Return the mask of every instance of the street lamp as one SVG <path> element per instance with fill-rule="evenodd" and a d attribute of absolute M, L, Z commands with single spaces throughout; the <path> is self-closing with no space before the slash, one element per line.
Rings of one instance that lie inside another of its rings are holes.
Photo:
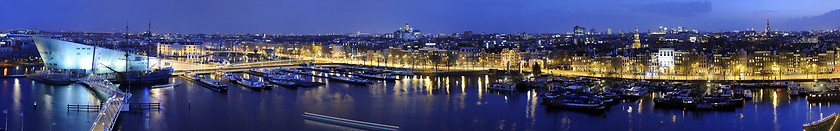
<path fill-rule="evenodd" d="M 3 110 L 3 113 L 5 117 L 5 124 L 3 129 L 8 130 L 8 117 L 7 110 Z"/>
<path fill-rule="evenodd" d="M 55 124 L 57 123 L 52 123 L 50 126 L 50 131 L 52 131 L 53 126 L 57 125 Z"/>
<path fill-rule="evenodd" d="M 24 128 L 23 124 L 24 126 L 23 122 L 24 124 L 23 117 L 23 112 L 19 113 L 19 114 L 21 122 L 21 131 L 23 131 L 23 126 Z"/>

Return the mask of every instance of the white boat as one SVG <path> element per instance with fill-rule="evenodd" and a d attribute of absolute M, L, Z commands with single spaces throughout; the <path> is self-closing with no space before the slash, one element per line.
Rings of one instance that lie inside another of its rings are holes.
<path fill-rule="evenodd" d="M 746 90 L 744 90 L 744 97 L 747 98 L 752 98 L 753 96 L 750 90 L 748 89 Z"/>
<path fill-rule="evenodd" d="M 329 72 L 330 70 L 330 69 L 325 67 L 309 66 L 308 68 L 312 70 L 318 71 Z"/>
<path fill-rule="evenodd" d="M 621 95 L 622 97 L 633 98 L 638 98 L 647 93 L 647 90 L 643 87 L 639 86 L 635 86 L 631 85 L 633 87 L 626 88 L 623 90 Z"/>
<path fill-rule="evenodd" d="M 296 83 L 294 81 L 288 80 L 282 80 L 274 79 L 270 79 L 269 82 L 275 84 L 283 86 L 295 86 Z"/>
<path fill-rule="evenodd" d="M 253 72 L 259 73 L 263 73 L 263 74 L 268 72 L 270 71 L 269 69 L 259 68 L 250 68 L 249 70 Z"/>
<path fill-rule="evenodd" d="M 183 76 L 193 80 L 199 80 L 202 78 L 198 75 L 193 73 L 187 72 L 184 74 L 183 75 Z"/>
<path fill-rule="evenodd" d="M 800 94 L 801 90 L 803 90 L 802 88 L 796 85 L 788 85 L 788 89 L 789 95 L 794 96 L 798 96 Z"/>
<path fill-rule="evenodd" d="M 354 77 L 340 76 L 336 75 L 332 75 L 328 77 L 335 80 L 337 80 L 347 82 L 361 84 L 370 84 L 374 82 L 368 81 L 370 80 Z"/>
<path fill-rule="evenodd" d="M 203 78 L 199 80 L 199 81 L 204 84 L 221 90 L 227 90 L 227 85 L 225 84 L 220 81 L 208 78 Z"/>
<path fill-rule="evenodd" d="M 516 90 L 516 85 L 513 83 L 507 82 L 509 83 L 492 83 L 488 84 L 487 89 L 497 90 L 504 91 L 512 91 Z"/>
<path fill-rule="evenodd" d="M 176 83 L 172 83 L 163 85 L 159 85 L 151 86 L 151 88 L 160 88 L 173 87 L 179 85 L 181 82 L 180 81 Z"/>
<path fill-rule="evenodd" d="M 270 85 L 266 86 L 266 85 L 268 85 L 263 82 L 256 81 L 247 79 L 241 79 L 237 81 L 237 83 L 243 85 L 247 87 L 256 88 L 270 88 Z"/>

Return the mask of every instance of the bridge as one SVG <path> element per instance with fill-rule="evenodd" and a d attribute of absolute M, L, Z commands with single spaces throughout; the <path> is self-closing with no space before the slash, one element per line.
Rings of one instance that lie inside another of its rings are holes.
<path fill-rule="evenodd" d="M 128 100 L 131 96 L 131 93 L 126 93 L 122 91 L 116 86 L 105 78 L 95 75 L 91 75 L 85 78 L 79 79 L 79 82 L 89 86 L 92 90 L 93 89 L 104 92 L 108 97 L 105 101 L 103 106 L 100 109 L 96 118 L 94 122 L 91 126 L 90 131 L 111 131 L 113 128 L 117 118 L 120 112 L 127 108 L 128 104 Z"/>
<path fill-rule="evenodd" d="M 838 128 L 840 128 L 837 123 L 838 115 L 834 114 L 832 114 L 819 120 L 811 123 L 803 124 L 803 130 L 808 131 L 831 131 L 838 130 Z"/>

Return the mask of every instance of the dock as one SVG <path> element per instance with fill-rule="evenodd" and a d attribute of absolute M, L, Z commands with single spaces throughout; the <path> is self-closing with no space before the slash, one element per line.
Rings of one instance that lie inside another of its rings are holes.
<path fill-rule="evenodd" d="M 109 96 L 103 103 L 102 107 L 100 107 L 99 112 L 94 122 L 91 126 L 90 131 L 111 131 L 116 123 L 117 118 L 120 112 L 129 110 L 125 107 L 131 103 L 128 103 L 128 99 L 131 97 L 131 93 L 126 93 L 122 91 L 116 86 L 112 83 L 106 79 L 95 75 L 91 75 L 86 78 L 80 79 L 79 81 L 93 90 L 96 90 L 104 92 Z"/>
<path fill-rule="evenodd" d="M 828 116 L 817 121 L 811 123 L 803 124 L 803 130 L 808 131 L 829 131 L 840 130 L 840 126 L 839 128 L 837 122 L 837 117 L 839 117 L 835 114 L 832 114 Z"/>

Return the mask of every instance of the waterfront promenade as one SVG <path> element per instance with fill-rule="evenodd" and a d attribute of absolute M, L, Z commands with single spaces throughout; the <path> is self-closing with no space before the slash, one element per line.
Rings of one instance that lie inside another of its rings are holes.
<path fill-rule="evenodd" d="M 758 76 L 722 75 L 671 75 L 667 74 L 653 75 L 640 75 L 615 73 L 611 74 L 574 71 L 553 69 L 542 69 L 542 74 L 565 76 L 578 76 L 585 77 L 608 78 L 635 79 L 658 80 L 672 80 L 683 81 L 687 80 L 692 81 L 708 81 L 706 80 L 717 81 L 723 80 L 732 81 L 768 81 L 785 80 L 808 81 L 812 81 L 816 79 L 831 79 L 840 78 L 840 74 L 802 74 L 786 75 Z M 310 59 L 322 62 L 333 63 L 341 63 L 365 65 L 386 67 L 407 68 L 414 69 L 420 72 L 452 72 L 475 71 L 484 71 L 492 69 L 501 70 L 507 70 L 503 67 L 480 67 L 458 66 L 452 67 L 420 65 L 409 65 L 388 63 L 365 61 L 340 59 L 320 58 L 301 58 L 304 59 Z M 520 71 L 531 72 L 531 67 L 526 68 L 522 67 Z M 510 70 L 520 70 L 511 66 Z"/>

